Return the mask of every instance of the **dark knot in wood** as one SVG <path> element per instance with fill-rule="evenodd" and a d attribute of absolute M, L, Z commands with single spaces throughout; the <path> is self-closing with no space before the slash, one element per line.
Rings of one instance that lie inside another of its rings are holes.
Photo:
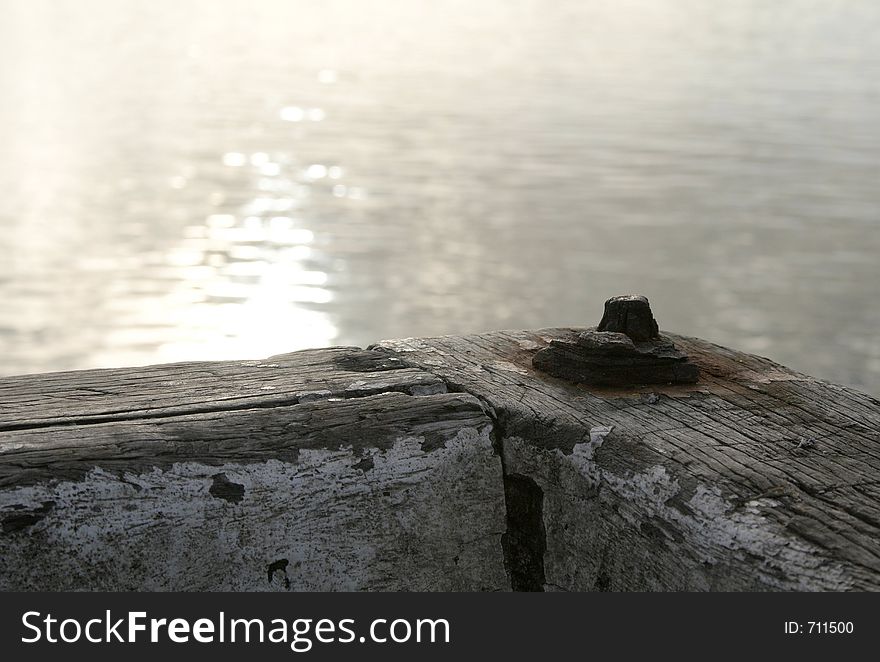
<path fill-rule="evenodd" d="M 632 295 L 611 298 L 606 302 L 604 315 L 597 329 L 580 332 L 574 341 L 552 340 L 549 346 L 539 351 L 533 359 L 534 367 L 553 376 L 584 384 L 602 386 L 633 386 L 643 384 L 674 383 L 692 383 L 697 381 L 699 374 L 698 367 L 688 361 L 688 357 L 677 349 L 671 340 L 660 335 L 658 326 L 652 315 L 648 301 L 645 297 Z"/>

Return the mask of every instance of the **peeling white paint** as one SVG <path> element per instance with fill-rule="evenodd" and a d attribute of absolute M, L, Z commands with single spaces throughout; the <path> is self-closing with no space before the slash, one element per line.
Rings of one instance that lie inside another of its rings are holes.
<path fill-rule="evenodd" d="M 602 444 L 606 436 L 613 431 L 613 426 L 594 426 L 589 430 L 590 438 L 590 442 L 594 450 Z"/>
<path fill-rule="evenodd" d="M 570 455 L 558 450 L 543 450 L 517 437 L 506 437 L 503 444 L 507 469 L 534 478 L 545 492 L 545 527 L 548 532 L 548 555 L 571 554 L 576 547 L 600 535 L 589 530 L 588 517 L 581 517 L 583 528 L 574 530 L 554 526 L 556 516 L 564 517 L 566 522 L 577 521 L 577 508 L 596 510 L 608 505 L 636 532 L 645 523 L 659 520 L 667 524 L 687 542 L 669 541 L 671 550 L 680 550 L 666 562 L 682 564 L 691 556 L 710 567 L 716 564 L 729 566 L 738 559 L 755 577 L 744 577 L 741 585 L 757 579 L 760 585 L 781 590 L 845 590 L 851 583 L 842 564 L 830 562 L 822 551 L 799 538 L 786 534 L 779 524 L 764 516 L 757 502 L 749 502 L 738 507 L 734 501 L 724 497 L 718 486 L 699 484 L 681 508 L 673 498 L 682 496 L 682 487 L 663 465 L 650 466 L 643 471 L 620 475 L 599 465 L 594 453 L 607 435 L 604 430 L 587 442 L 575 445 Z M 773 507 L 773 501 L 765 499 L 760 506 Z M 591 492 L 597 496 L 591 500 L 584 497 Z M 581 560 L 580 565 L 587 568 L 591 563 Z M 563 558 L 557 564 L 572 564 Z M 671 553 L 658 548 L 656 554 Z M 692 572 L 702 572 L 698 566 Z"/>
<path fill-rule="evenodd" d="M 0 587 L 4 590 L 61 590 L 75 588 L 114 590 L 284 590 L 284 582 L 269 581 L 268 565 L 282 558 L 288 561 L 285 574 L 292 590 L 354 590 L 376 588 L 391 590 L 498 590 L 507 586 L 498 535 L 486 538 L 486 531 L 504 531 L 503 489 L 500 463 L 492 451 L 488 429 L 462 428 L 444 447 L 430 452 L 423 451 L 424 436 L 400 436 L 388 450 L 302 449 L 296 463 L 273 460 L 252 464 L 232 463 L 215 466 L 183 461 L 169 468 L 122 476 L 96 468 L 81 480 L 53 482 L 0 491 L 0 519 L 54 501 L 54 507 L 39 521 L 23 530 L 0 534 Z M 237 504 L 210 494 L 214 478 L 218 473 L 245 489 Z M 368 470 L 354 466 L 368 459 L 373 463 Z"/>

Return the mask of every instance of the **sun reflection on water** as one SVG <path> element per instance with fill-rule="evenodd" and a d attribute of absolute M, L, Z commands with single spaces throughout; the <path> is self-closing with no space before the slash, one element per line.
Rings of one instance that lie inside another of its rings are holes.
<path fill-rule="evenodd" d="M 123 324 L 107 334 L 105 346 L 92 354 L 92 362 L 132 363 L 219 359 L 233 357 L 247 359 L 332 344 L 339 334 L 328 307 L 335 300 L 332 271 L 340 269 L 340 258 L 330 256 L 320 244 L 314 218 L 304 208 L 319 180 L 341 181 L 345 172 L 338 164 L 300 163 L 287 152 L 232 150 L 221 153 L 217 161 L 225 171 L 208 175 L 213 178 L 235 175 L 234 191 L 250 190 L 250 195 L 233 206 L 223 191 L 214 191 L 206 201 L 211 210 L 200 223 L 185 225 L 177 243 L 162 254 L 145 256 L 153 274 L 163 273 L 162 280 L 170 284 L 164 293 L 145 291 L 134 308 L 119 309 Z M 199 173 L 189 171 L 170 180 L 171 188 L 181 190 L 191 183 L 199 186 Z M 321 109 L 306 109 L 300 118 L 318 121 L 326 116 Z M 138 282 L 134 281 L 117 283 L 130 291 Z M 286 106 L 287 119 L 300 116 Z M 326 193 L 336 195 L 335 188 Z"/>
<path fill-rule="evenodd" d="M 267 152 L 229 151 L 219 159 L 225 167 L 243 170 L 255 194 L 234 209 L 208 214 L 202 224 L 186 227 L 181 242 L 164 257 L 167 264 L 177 270 L 178 281 L 167 300 L 188 303 L 188 310 L 173 309 L 171 324 L 178 336 L 157 348 L 162 360 L 229 357 L 254 358 L 301 348 L 331 345 L 338 333 L 325 307 L 334 300 L 330 274 L 321 266 L 328 261 L 315 248 L 316 234 L 303 215 L 293 213 L 309 195 L 309 183 L 329 174 L 327 165 L 285 166 L 277 156 Z M 333 165 L 332 174 L 339 179 L 342 169 Z"/>
<path fill-rule="evenodd" d="M 660 0 L 524 2 L 291 0 L 149 3 L 117 0 L 1 2 L 5 8 L 0 26 L 0 145 L 0 374 L 181 360 L 250 357 L 333 343 L 367 344 L 380 338 L 591 322 L 596 300 L 631 289 L 650 295 L 664 327 L 763 353 L 808 373 L 880 389 L 879 316 L 876 300 L 880 145 L 877 62 L 880 4 L 846 0 L 803 8 L 795 1 L 723 0 L 707 3 Z"/>

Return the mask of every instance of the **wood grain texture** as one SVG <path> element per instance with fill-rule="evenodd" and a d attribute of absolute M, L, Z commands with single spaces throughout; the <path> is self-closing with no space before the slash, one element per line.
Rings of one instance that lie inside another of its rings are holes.
<path fill-rule="evenodd" d="M 227 590 L 873 590 L 880 588 L 880 403 L 868 395 L 796 373 L 768 360 L 667 333 L 701 370 L 695 384 L 602 388 L 554 378 L 532 366 L 534 355 L 553 341 L 570 342 L 582 329 L 548 329 L 387 341 L 367 350 L 339 348 L 292 353 L 262 361 L 181 364 L 0 379 L 0 589 Z"/>
<path fill-rule="evenodd" d="M 694 339 L 668 334 L 702 371 L 698 384 L 602 389 L 553 378 L 532 368 L 532 356 L 552 341 L 571 341 L 580 329 L 548 329 L 382 342 L 376 347 L 443 377 L 450 389 L 477 395 L 493 413 L 507 477 L 532 480 L 542 491 L 543 528 L 546 543 L 538 573 L 546 590 L 875 590 L 880 588 L 880 510 L 877 499 L 880 482 L 880 403 L 866 394 L 795 373 L 768 360 Z"/>
<path fill-rule="evenodd" d="M 339 348 L 288 355 L 265 362 L 175 365 L 138 369 L 59 374 L 0 380 L 0 391 L 19 394 L 5 401 L 0 450 L 0 590 L 501 590 L 507 587 L 500 542 L 505 520 L 501 464 L 491 445 L 491 423 L 477 399 L 465 394 L 449 394 L 439 378 L 374 352 Z M 26 405 L 42 392 L 46 407 Z"/>
<path fill-rule="evenodd" d="M 417 395 L 445 392 L 442 381 L 430 373 L 400 366 L 393 358 L 349 346 L 289 353 L 260 361 L 193 362 L 104 370 L 89 370 L 0 378 L 0 430 L 25 429 L 67 424 L 74 425 L 256 407 L 268 408 L 330 398 L 347 398 L 392 391 Z"/>

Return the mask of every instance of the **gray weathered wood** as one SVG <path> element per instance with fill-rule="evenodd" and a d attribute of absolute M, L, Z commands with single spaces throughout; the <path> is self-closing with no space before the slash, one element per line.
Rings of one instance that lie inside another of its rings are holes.
<path fill-rule="evenodd" d="M 555 378 L 532 367 L 534 355 L 552 342 L 573 342 L 581 328 L 386 341 L 371 349 L 339 348 L 292 353 L 262 361 L 197 363 L 0 378 L 0 589 L 205 590 L 502 590 L 875 590 L 880 588 L 880 403 L 870 396 L 790 371 L 773 362 L 689 338 L 668 335 L 701 371 L 696 384 L 596 387 Z"/>
<path fill-rule="evenodd" d="M 381 343 L 378 347 L 444 378 L 451 389 L 477 395 L 494 413 L 497 445 L 502 448 L 505 476 L 533 483 L 531 498 L 541 501 L 542 521 L 532 525 L 531 536 L 545 536 L 542 558 L 525 560 L 519 580 L 523 586 L 543 585 L 548 590 L 871 590 L 880 589 L 880 402 L 865 394 L 790 371 L 766 359 L 737 352 L 695 339 L 666 334 L 701 369 L 698 384 L 605 389 L 574 384 L 536 371 L 530 364 L 535 353 L 553 341 L 573 341 L 577 329 L 549 329 L 536 332 L 500 332 L 472 336 L 398 340 Z"/>
<path fill-rule="evenodd" d="M 474 396 L 447 393 L 442 381 L 423 370 L 402 367 L 394 358 L 354 349 L 337 348 L 295 353 L 264 362 L 183 364 L 135 369 L 53 374 L 1 380 L 0 455 L 0 588 L 7 590 L 499 590 L 507 585 L 498 539 L 505 522 L 501 468 L 490 442 L 491 423 Z"/>
<path fill-rule="evenodd" d="M 0 430 L 32 428 L 63 424 L 82 424 L 257 407 L 272 407 L 322 399 L 352 397 L 393 391 L 422 395 L 445 391 L 441 379 L 422 370 L 401 367 L 396 359 L 348 346 L 281 354 L 262 361 L 193 362 L 106 370 L 89 370 L 0 378 Z"/>

